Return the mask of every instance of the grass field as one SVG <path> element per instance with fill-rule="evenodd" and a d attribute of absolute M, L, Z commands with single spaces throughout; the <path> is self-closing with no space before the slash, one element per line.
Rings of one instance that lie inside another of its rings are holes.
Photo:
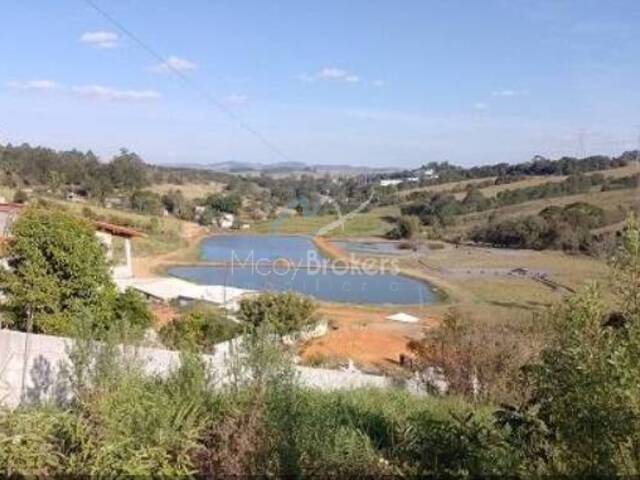
<path fill-rule="evenodd" d="M 473 213 L 456 217 L 456 224 L 448 229 L 450 233 L 462 233 L 477 225 L 485 223 L 492 215 L 496 220 L 515 217 L 523 215 L 535 215 L 545 208 L 552 205 L 563 206 L 578 202 L 586 202 L 598 206 L 613 217 L 622 215 L 622 209 L 640 208 L 640 189 L 635 188 L 600 192 L 585 193 L 560 197 L 535 200 L 486 211 Z"/>
<path fill-rule="evenodd" d="M 347 220 L 344 224 L 344 228 L 338 227 L 329 233 L 330 236 L 341 237 L 352 236 L 357 237 L 384 235 L 391 227 L 389 217 L 397 216 L 400 212 L 398 207 L 375 208 L 370 211 L 357 214 Z M 270 233 L 314 235 L 320 230 L 338 219 L 336 215 L 323 215 L 319 216 L 290 216 L 256 224 L 253 229 L 254 233 Z"/>
<path fill-rule="evenodd" d="M 182 236 L 184 222 L 173 217 L 154 217 L 133 212 L 102 207 L 85 203 L 78 203 L 46 198 L 47 201 L 79 216 L 83 216 L 83 209 L 89 208 L 100 218 L 117 224 L 124 223 L 144 233 L 143 237 L 133 239 L 133 247 L 136 255 L 145 256 L 156 255 L 172 251 L 187 245 Z M 152 229 L 150 229 L 152 218 L 156 218 L 157 225 Z"/>
<path fill-rule="evenodd" d="M 190 200 L 197 198 L 203 198 L 211 194 L 220 193 L 225 188 L 225 184 L 217 182 L 213 182 L 209 183 L 188 183 L 180 185 L 164 183 L 166 184 L 159 184 L 153 185 L 148 189 L 161 195 L 173 190 L 179 190 L 183 193 L 184 197 Z"/>
<path fill-rule="evenodd" d="M 531 176 L 519 181 L 500 185 L 493 185 L 479 189 L 488 198 L 494 197 L 501 191 L 523 188 L 540 185 L 549 182 L 560 182 L 566 179 L 568 176 L 558 175 L 542 176 Z M 457 190 L 461 190 L 469 185 L 478 184 L 488 181 L 495 181 L 496 177 L 489 177 L 487 178 L 467 180 L 447 183 L 426 187 L 404 190 L 398 193 L 399 197 L 404 197 L 412 193 L 420 191 L 439 192 L 445 192 Z M 640 164 L 631 164 L 624 167 L 610 169 L 587 173 L 586 175 L 597 173 L 602 173 L 605 177 L 618 178 L 638 173 L 640 173 Z M 458 199 L 464 198 L 465 192 L 458 191 L 453 195 Z"/>
<path fill-rule="evenodd" d="M 579 291 L 592 281 L 606 287 L 609 280 L 609 269 L 605 261 L 582 255 L 572 255 L 557 251 L 516 250 L 465 246 L 455 247 L 449 244 L 444 249 L 428 251 L 417 256 L 400 260 L 402 268 L 421 271 L 426 277 L 448 286 L 449 299 L 447 304 L 427 306 L 425 310 L 436 317 L 441 317 L 448 308 L 456 307 L 471 317 L 484 321 L 494 321 L 498 319 L 530 319 L 533 314 L 544 312 L 545 308 L 559 301 L 573 290 Z M 509 274 L 510 270 L 525 269 L 532 274 L 542 274 L 563 287 L 553 288 L 528 276 Z"/>

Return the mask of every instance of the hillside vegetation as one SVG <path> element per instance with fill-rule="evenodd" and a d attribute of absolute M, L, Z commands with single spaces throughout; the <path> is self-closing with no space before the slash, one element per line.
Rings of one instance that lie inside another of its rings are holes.
<path fill-rule="evenodd" d="M 319 392 L 300 385 L 289 354 L 266 327 L 248 330 L 234 360 L 237 369 L 252 374 L 235 376 L 226 386 L 219 385 L 198 356 L 184 352 L 181 365 L 165 377 L 146 375 L 141 365 L 111 343 L 77 342 L 70 353 L 73 363 L 68 369 L 72 398 L 42 405 L 36 398 L 14 411 L 0 411 L 0 468 L 6 476 L 154 475 L 241 476 L 259 475 L 297 477 L 332 476 L 363 478 L 445 476 L 611 476 L 638 475 L 640 462 L 635 446 L 640 428 L 639 384 L 640 312 L 637 307 L 640 226 L 631 218 L 626 225 L 622 247 L 612 265 L 615 297 L 607 304 L 595 286 L 565 300 L 540 319 L 538 338 L 545 340 L 526 349 L 503 338 L 500 352 L 487 352 L 487 343 L 496 339 L 475 336 L 470 326 L 453 311 L 442 326 L 411 346 L 415 356 L 414 367 L 428 396 L 418 396 L 398 391 L 366 390 Z M 445 375 L 449 389 L 438 394 L 428 370 L 435 366 Z"/>

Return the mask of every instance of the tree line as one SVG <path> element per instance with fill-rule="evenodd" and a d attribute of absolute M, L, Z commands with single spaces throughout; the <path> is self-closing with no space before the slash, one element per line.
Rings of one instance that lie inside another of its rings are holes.
<path fill-rule="evenodd" d="M 491 165 L 485 165 L 469 167 L 457 166 L 446 161 L 440 162 L 430 162 L 416 169 L 388 174 L 381 174 L 369 176 L 372 181 L 377 182 L 383 178 L 407 178 L 419 175 L 426 170 L 434 172 L 438 178 L 422 178 L 422 184 L 428 185 L 480 178 L 495 177 L 502 179 L 509 179 L 527 176 L 554 175 L 570 175 L 614 168 L 625 166 L 640 159 L 640 151 L 626 151 L 618 156 L 595 155 L 582 158 L 564 156 L 558 159 L 550 159 L 537 155 L 527 162 L 512 164 L 504 162 Z"/>
<path fill-rule="evenodd" d="M 496 196 L 491 198 L 485 197 L 475 185 L 467 187 L 465 197 L 459 200 L 450 192 L 417 192 L 409 197 L 410 203 L 400 209 L 404 215 L 414 215 L 420 218 L 424 225 L 446 226 L 455 222 L 455 217 L 475 212 L 480 212 L 539 199 L 554 198 L 590 192 L 596 189 L 603 191 L 637 187 L 640 176 L 636 174 L 617 178 L 607 177 L 600 173 L 586 175 L 578 174 L 569 176 L 565 180 L 558 182 L 546 182 L 539 185 L 505 190 L 498 192 Z"/>

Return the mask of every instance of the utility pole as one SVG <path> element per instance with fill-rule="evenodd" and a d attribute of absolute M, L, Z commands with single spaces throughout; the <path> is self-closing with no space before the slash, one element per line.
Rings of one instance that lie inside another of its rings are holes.
<path fill-rule="evenodd" d="M 586 130 L 583 128 L 581 128 L 578 135 L 578 147 L 577 158 L 583 158 L 586 156 L 585 149 L 585 142 Z"/>

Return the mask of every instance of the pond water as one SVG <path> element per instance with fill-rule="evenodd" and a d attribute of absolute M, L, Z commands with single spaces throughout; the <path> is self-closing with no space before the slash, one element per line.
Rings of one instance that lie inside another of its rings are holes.
<path fill-rule="evenodd" d="M 318 252 L 315 246 L 309 237 L 302 236 L 282 235 L 222 235 L 205 239 L 201 246 L 201 258 L 208 261 L 221 262 L 241 262 L 248 260 L 255 262 L 262 260 L 276 261 L 280 259 L 286 259 L 297 264 L 306 264 L 308 255 Z"/>
<path fill-rule="evenodd" d="M 229 266 L 177 266 L 169 270 L 170 275 L 203 284 L 216 284 L 256 290 L 287 291 L 291 290 L 326 301 L 360 304 L 392 304 L 396 305 L 431 304 L 440 300 L 440 296 L 435 288 L 426 283 L 404 276 L 396 274 L 390 264 L 380 264 L 369 270 L 332 265 L 316 248 L 310 238 L 301 236 L 266 235 L 262 236 L 231 235 L 211 237 L 203 242 L 201 252 L 203 260 L 229 263 Z"/>

